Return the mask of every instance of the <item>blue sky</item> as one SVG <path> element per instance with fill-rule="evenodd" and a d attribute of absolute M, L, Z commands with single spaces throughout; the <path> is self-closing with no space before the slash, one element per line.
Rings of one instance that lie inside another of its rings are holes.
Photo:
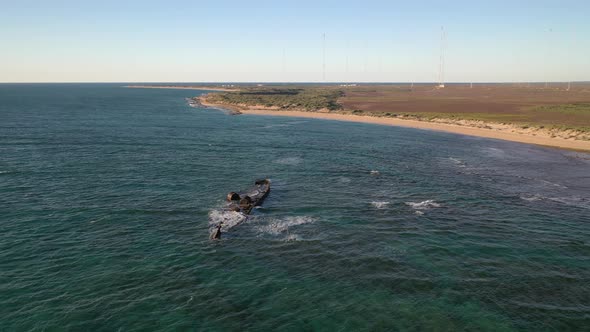
<path fill-rule="evenodd" d="M 432 82 L 437 80 L 440 49 L 440 30 L 443 25 L 447 34 L 445 64 L 446 82 L 564 81 L 590 80 L 590 1 L 339 1 L 205 1 L 26 1 L 0 0 L 0 82 L 145 82 L 298 81 L 313 82 L 322 81 L 323 46 L 322 35 L 326 35 L 326 81 L 387 82 Z"/>

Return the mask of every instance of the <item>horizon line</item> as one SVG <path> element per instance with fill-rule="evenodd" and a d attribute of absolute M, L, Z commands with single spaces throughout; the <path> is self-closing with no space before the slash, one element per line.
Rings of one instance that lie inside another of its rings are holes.
<path fill-rule="evenodd" d="M 330 82 L 316 81 L 38 81 L 20 82 L 0 81 L 0 84 L 140 84 L 202 84 L 320 84 L 324 85 L 333 84 L 436 84 L 440 84 L 436 82 L 424 81 L 419 82 L 417 81 L 334 81 Z M 590 83 L 590 80 L 577 80 L 575 81 L 476 81 L 457 81 L 445 82 L 445 84 L 556 84 L 579 83 Z"/>

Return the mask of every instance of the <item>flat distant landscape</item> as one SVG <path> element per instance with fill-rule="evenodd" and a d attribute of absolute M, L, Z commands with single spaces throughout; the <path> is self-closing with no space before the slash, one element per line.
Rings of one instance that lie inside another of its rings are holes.
<path fill-rule="evenodd" d="M 200 105 L 231 110 L 233 114 L 250 114 L 307 117 L 411 127 L 452 132 L 461 134 L 499 139 L 578 150 L 590 151 L 590 83 L 575 83 L 479 84 L 449 84 L 441 89 L 435 84 L 307 84 L 296 83 L 270 84 L 156 84 L 127 86 L 131 88 L 143 88 L 191 89 L 211 91 L 193 98 L 193 102 Z"/>
<path fill-rule="evenodd" d="M 254 84 L 210 85 L 170 84 L 128 86 L 133 87 L 209 90 L 220 92 L 209 96 L 208 101 L 232 106 L 266 108 L 279 111 L 283 110 L 316 111 L 385 117 L 402 117 L 420 120 L 447 119 L 484 121 L 546 128 L 567 129 L 590 131 L 590 82 L 570 84 L 562 83 L 511 84 L 449 84 L 441 89 L 432 84 L 341 84 L 279 84 L 258 85 Z"/>
<path fill-rule="evenodd" d="M 344 95 L 339 100 L 345 110 L 382 115 L 411 115 L 418 118 L 430 119 L 435 118 L 454 118 L 538 126 L 568 128 L 590 131 L 590 84 L 573 84 L 567 91 L 567 84 L 557 84 L 553 83 L 546 88 L 541 84 L 526 85 L 522 84 L 480 84 L 473 85 L 451 84 L 442 89 L 420 85 L 412 87 L 406 86 L 364 86 L 344 88 Z"/>

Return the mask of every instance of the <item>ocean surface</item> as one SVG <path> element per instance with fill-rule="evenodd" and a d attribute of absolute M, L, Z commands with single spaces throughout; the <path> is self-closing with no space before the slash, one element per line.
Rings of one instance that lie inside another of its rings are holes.
<path fill-rule="evenodd" d="M 184 99 L 202 92 L 186 90 L 128 89 L 112 84 L 4 85 L 0 85 L 0 331 L 193 331 L 425 331 L 589 330 L 590 323 L 590 155 L 508 142 L 413 129 L 309 119 L 257 116 L 230 116 L 218 110 L 191 108 Z M 230 229 L 219 242 L 208 240 L 210 226 L 229 216 L 223 212 L 225 194 L 249 188 L 258 177 L 272 179 L 271 195 L 247 222 Z"/>

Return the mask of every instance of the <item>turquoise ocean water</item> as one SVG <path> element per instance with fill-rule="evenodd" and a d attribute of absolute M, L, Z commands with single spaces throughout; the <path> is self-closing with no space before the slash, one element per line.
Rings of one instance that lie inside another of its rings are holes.
<path fill-rule="evenodd" d="M 590 155 L 508 142 L 412 129 L 308 119 L 256 116 L 229 116 L 219 111 L 188 107 L 184 98 L 200 94 L 196 91 L 124 89 L 116 85 L 0 85 L 0 331 L 130 331 L 161 330 L 262 331 L 463 330 L 512 331 L 587 330 L 590 325 Z M 274 188 L 264 205 L 245 223 L 230 230 L 220 242 L 208 240 L 209 226 L 224 216 L 221 210 L 226 192 L 248 188 L 256 178 L 270 177 Z"/>

